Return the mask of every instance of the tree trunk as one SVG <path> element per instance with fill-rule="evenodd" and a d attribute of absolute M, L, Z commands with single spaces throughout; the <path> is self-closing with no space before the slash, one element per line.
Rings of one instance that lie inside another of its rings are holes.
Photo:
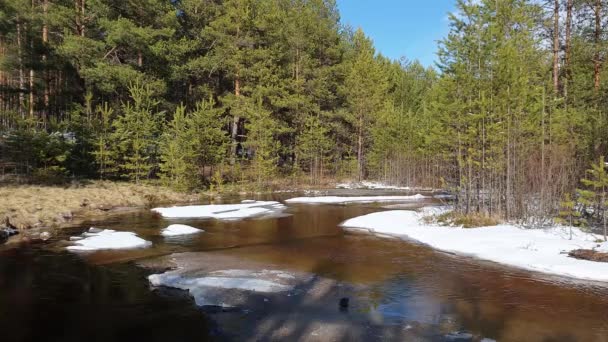
<path fill-rule="evenodd" d="M 29 113 L 30 119 L 34 119 L 34 103 L 35 105 L 34 96 L 34 81 L 35 73 L 32 65 L 30 65 L 29 76 Z M 34 48 L 34 44 L 32 39 L 30 42 L 30 48 L 33 54 Z M 32 8 L 34 5 L 32 1 L 32 3 Z"/>
<path fill-rule="evenodd" d="M 362 156 L 363 150 L 363 118 L 362 114 L 359 115 L 358 126 L 358 130 L 357 135 L 358 133 L 357 151 L 358 171 L 358 180 L 359 182 L 363 180 L 363 154 Z"/>
<path fill-rule="evenodd" d="M 595 21 L 594 42 L 595 46 L 594 61 L 594 89 L 596 93 L 599 91 L 600 83 L 600 76 L 601 66 L 600 53 L 601 23 L 601 18 L 602 4 L 601 0 L 596 0 L 594 9 Z"/>
<path fill-rule="evenodd" d="M 87 0 L 80 0 L 80 10 L 81 14 L 80 29 L 80 33 L 83 38 L 85 35 L 85 26 L 86 20 L 85 15 L 85 1 Z"/>
<path fill-rule="evenodd" d="M 557 97 L 559 90 L 559 48 L 560 50 L 559 41 L 559 0 L 554 0 L 554 9 L 553 32 L 553 80 L 554 96 Z"/>
<path fill-rule="evenodd" d="M 22 25 L 18 19 L 16 26 L 17 26 L 17 49 L 18 49 L 17 53 L 19 68 L 19 108 L 18 112 L 23 120 L 25 118 L 24 107 L 25 107 L 24 103 L 25 79 L 25 75 L 23 65 L 23 42 Z"/>
<path fill-rule="evenodd" d="M 566 21 L 565 54 L 565 73 L 564 92 L 565 104 L 567 109 L 568 101 L 568 90 L 569 84 L 571 77 L 571 47 L 572 25 L 572 20 L 573 0 L 567 0 L 567 8 Z"/>
<path fill-rule="evenodd" d="M 231 156 L 231 164 L 234 165 L 236 161 L 237 147 L 238 125 L 241 118 L 233 113 L 233 120 L 231 130 L 232 147 Z M 240 80 L 238 72 L 235 79 L 235 95 L 237 98 L 240 97 Z"/>
<path fill-rule="evenodd" d="M 42 61 L 42 65 L 44 69 L 44 96 L 43 100 L 44 105 L 43 114 L 43 122 L 46 127 L 46 122 L 49 115 L 50 91 L 50 86 L 48 64 L 47 66 L 48 58 L 47 54 L 48 42 L 48 7 L 49 3 L 48 0 L 43 0 L 42 9 L 43 7 L 43 17 L 42 36 L 43 48 Z"/>

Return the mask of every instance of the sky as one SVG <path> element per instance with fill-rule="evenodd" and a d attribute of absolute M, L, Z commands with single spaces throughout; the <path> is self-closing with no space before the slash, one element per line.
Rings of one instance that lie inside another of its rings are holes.
<path fill-rule="evenodd" d="M 417 59 L 427 67 L 435 64 L 437 48 L 437 42 L 448 34 L 448 22 L 447 18 L 448 12 L 453 11 L 455 7 L 455 0 L 337 0 L 342 22 L 356 28 L 361 27 L 364 31 L 374 42 L 376 49 L 384 55 L 392 59 L 398 59 L 404 56 L 411 60 Z"/>

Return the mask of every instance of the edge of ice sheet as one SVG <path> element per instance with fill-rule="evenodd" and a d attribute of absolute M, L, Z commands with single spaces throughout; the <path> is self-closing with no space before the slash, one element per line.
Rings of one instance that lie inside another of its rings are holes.
<path fill-rule="evenodd" d="M 308 204 L 334 204 L 357 203 L 387 202 L 412 201 L 425 200 L 423 199 L 431 198 L 420 194 L 408 196 L 327 196 L 305 197 L 297 197 L 286 200 L 287 203 Z"/>
<path fill-rule="evenodd" d="M 243 219 L 253 217 L 265 215 L 282 211 L 287 207 L 277 201 L 259 201 L 245 200 L 237 204 L 220 204 L 206 205 L 184 206 L 178 206 L 163 208 L 155 208 L 151 210 L 166 218 L 211 218 L 227 220 Z"/>
<path fill-rule="evenodd" d="M 205 231 L 203 230 L 186 225 L 180 224 L 172 224 L 165 228 L 161 231 L 161 235 L 168 237 L 188 235 L 189 235 L 200 233 Z"/>

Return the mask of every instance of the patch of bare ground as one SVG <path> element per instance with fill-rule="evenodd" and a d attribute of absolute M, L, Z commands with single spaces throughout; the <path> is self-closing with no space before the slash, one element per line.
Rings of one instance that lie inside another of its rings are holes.
<path fill-rule="evenodd" d="M 599 252 L 594 250 L 584 249 L 579 249 L 571 251 L 568 254 L 569 256 L 577 259 L 593 261 L 598 262 L 608 262 L 608 253 Z"/>
<path fill-rule="evenodd" d="M 103 181 L 95 181 L 85 184 L 77 184 L 63 187 L 51 186 L 18 185 L 0 187 L 0 219 L 8 218 L 11 224 L 20 229 L 26 229 L 36 227 L 56 227 L 78 218 L 88 218 L 103 214 L 113 209 L 123 207 L 133 207 L 144 208 L 166 203 L 185 203 L 199 200 L 199 195 L 193 194 L 180 193 L 159 185 L 149 184 L 138 184 Z"/>

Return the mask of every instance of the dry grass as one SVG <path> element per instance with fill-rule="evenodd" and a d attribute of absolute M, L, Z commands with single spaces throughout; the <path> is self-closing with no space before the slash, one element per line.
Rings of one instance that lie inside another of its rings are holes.
<path fill-rule="evenodd" d="M 435 222 L 444 225 L 450 225 L 461 226 L 465 228 L 471 228 L 493 226 L 497 225 L 501 222 L 498 218 L 479 213 L 473 213 L 465 214 L 457 212 L 448 212 L 435 217 Z"/>
<path fill-rule="evenodd" d="M 158 185 L 141 185 L 101 181 L 97 181 L 82 185 L 74 185 L 67 187 L 35 186 L 10 186 L 0 187 L 0 219 L 8 217 L 13 224 L 22 229 L 38 226 L 48 227 L 57 226 L 69 220 L 74 216 L 83 217 L 99 214 L 116 207 L 149 207 L 162 203 L 181 203 L 195 201 L 199 198 L 197 195 L 180 193 Z"/>

